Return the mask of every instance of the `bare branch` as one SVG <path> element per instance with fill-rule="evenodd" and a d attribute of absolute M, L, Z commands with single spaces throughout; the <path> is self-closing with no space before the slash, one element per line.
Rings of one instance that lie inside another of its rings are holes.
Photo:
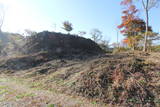
<path fill-rule="evenodd" d="M 144 9 L 146 9 L 146 7 L 144 1 L 145 0 L 142 0 L 142 4 Z"/>
<path fill-rule="evenodd" d="M 2 28 L 4 21 L 5 13 L 3 5 L 2 5 L 0 9 L 0 33 Z"/>

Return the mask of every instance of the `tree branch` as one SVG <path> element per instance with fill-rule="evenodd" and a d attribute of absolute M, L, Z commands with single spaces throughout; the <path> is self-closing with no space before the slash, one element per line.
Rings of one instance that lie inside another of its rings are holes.
<path fill-rule="evenodd" d="M 142 4 L 144 8 L 145 10 L 146 8 L 146 4 L 145 6 L 144 0 L 142 0 Z"/>

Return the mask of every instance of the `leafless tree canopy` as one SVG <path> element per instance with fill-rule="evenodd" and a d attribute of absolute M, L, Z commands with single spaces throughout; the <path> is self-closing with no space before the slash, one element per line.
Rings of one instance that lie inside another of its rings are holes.
<path fill-rule="evenodd" d="M 102 39 L 102 32 L 98 29 L 94 28 L 96 29 L 92 29 L 90 33 L 91 35 L 93 40 L 97 43 Z"/>
<path fill-rule="evenodd" d="M 160 0 L 142 0 L 142 3 L 144 8 L 149 10 L 154 7 L 156 7 L 160 4 L 158 3 Z"/>
<path fill-rule="evenodd" d="M 0 33 L 4 22 L 4 18 L 5 14 L 4 7 L 1 3 L 0 6 Z"/>
<path fill-rule="evenodd" d="M 149 12 L 151 8 L 158 6 L 158 4 L 160 0 L 141 0 L 143 7 L 145 11 L 146 21 L 146 30 L 144 42 L 144 46 L 143 51 L 146 51 L 147 47 L 147 41 L 148 37 L 147 32 L 148 34 L 149 19 Z"/>

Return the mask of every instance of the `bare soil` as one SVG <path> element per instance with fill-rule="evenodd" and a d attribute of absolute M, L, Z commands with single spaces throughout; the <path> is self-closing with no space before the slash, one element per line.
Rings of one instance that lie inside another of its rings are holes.
<path fill-rule="evenodd" d="M 99 107 L 108 106 L 115 107 L 119 106 L 126 107 L 159 107 L 160 105 L 160 68 L 160 53 L 155 53 L 127 52 L 125 53 L 112 54 L 108 54 L 101 56 L 91 57 L 84 60 L 78 59 L 59 59 L 45 60 L 44 61 L 45 57 L 38 54 L 34 56 L 23 56 L 5 59 L 1 60 L 0 63 L 1 76 L 0 87 L 10 87 L 7 89 L 11 90 L 11 93 L 7 91 L 2 90 L 2 92 L 0 91 L 1 98 L 6 100 L 1 100 L 2 107 L 5 107 L 4 103 L 13 104 L 9 107 L 32 107 L 33 105 L 36 107 L 46 107 L 51 104 L 62 107 Z M 43 59 L 38 64 L 30 65 L 30 61 L 25 61 L 21 62 L 22 58 L 31 57 L 33 61 L 37 58 Z M 18 63 L 23 63 L 25 66 L 18 67 Z M 19 96 L 19 93 L 26 93 Z M 9 96 L 8 100 L 4 99 Z M 6 79 L 9 81 L 2 81 Z M 12 89 L 14 93 L 12 93 Z"/>

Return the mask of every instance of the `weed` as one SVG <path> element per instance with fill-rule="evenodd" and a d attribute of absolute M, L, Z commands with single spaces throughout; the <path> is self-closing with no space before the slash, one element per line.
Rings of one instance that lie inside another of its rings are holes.
<path fill-rule="evenodd" d="M 21 99 L 25 97 L 32 97 L 36 95 L 33 93 L 20 93 L 22 94 L 18 94 L 16 97 L 17 99 Z"/>
<path fill-rule="evenodd" d="M 139 80 L 139 83 L 143 85 L 147 84 L 146 83 L 146 81 L 144 80 Z"/>
<path fill-rule="evenodd" d="M 54 104 L 50 104 L 46 107 L 55 107 L 55 105 Z"/>
<path fill-rule="evenodd" d="M 138 100 L 134 98 L 131 98 L 126 101 L 129 102 L 138 103 L 139 101 Z"/>
<path fill-rule="evenodd" d="M 0 82 L 7 82 L 9 80 L 5 78 L 0 78 Z"/>
<path fill-rule="evenodd" d="M 157 75 L 160 76 L 160 72 L 157 72 Z"/>
<path fill-rule="evenodd" d="M 9 92 L 9 91 L 5 89 L 1 89 L 3 90 L 0 90 L 0 95 L 4 94 Z"/>
<path fill-rule="evenodd" d="M 0 90 L 3 89 L 9 88 L 6 86 L 0 86 Z"/>
<path fill-rule="evenodd" d="M 38 82 L 33 82 L 30 86 L 31 88 L 35 87 L 39 87 L 42 86 L 42 83 Z"/>
<path fill-rule="evenodd" d="M 90 102 L 95 105 L 96 104 L 98 103 L 94 101 L 95 102 Z"/>

